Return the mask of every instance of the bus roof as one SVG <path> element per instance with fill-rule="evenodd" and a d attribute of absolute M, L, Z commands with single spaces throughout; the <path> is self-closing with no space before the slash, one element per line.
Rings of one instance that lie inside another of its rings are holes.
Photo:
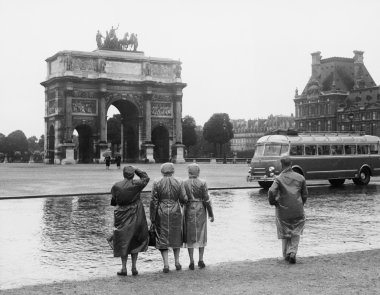
<path fill-rule="evenodd" d="M 258 139 L 257 144 L 270 143 L 297 143 L 302 144 L 307 143 L 314 144 L 318 144 L 349 143 L 354 143 L 352 144 L 361 143 L 376 143 L 380 142 L 380 138 L 376 136 L 368 135 L 362 135 L 355 133 L 300 133 L 297 135 L 266 135 Z"/>

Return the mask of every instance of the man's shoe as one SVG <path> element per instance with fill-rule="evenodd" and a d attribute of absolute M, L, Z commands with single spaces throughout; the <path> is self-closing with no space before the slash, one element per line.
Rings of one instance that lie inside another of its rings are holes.
<path fill-rule="evenodd" d="M 127 271 L 121 271 L 117 272 L 117 275 L 122 276 L 127 276 Z"/>
<path fill-rule="evenodd" d="M 285 259 L 284 257 L 285 261 L 289 261 L 290 258 L 290 254 L 286 254 Z"/>
<path fill-rule="evenodd" d="M 189 269 L 192 270 L 194 270 L 194 262 L 191 262 L 189 265 Z"/>
<path fill-rule="evenodd" d="M 202 269 L 206 267 L 205 263 L 203 261 L 199 261 L 198 263 L 198 267 Z"/>
<path fill-rule="evenodd" d="M 136 268 L 132 268 L 132 274 L 133 276 L 137 276 L 138 274 L 138 272 Z"/>
<path fill-rule="evenodd" d="M 290 253 L 289 258 L 289 263 L 291 264 L 295 264 L 296 262 L 296 254 L 294 253 Z"/>

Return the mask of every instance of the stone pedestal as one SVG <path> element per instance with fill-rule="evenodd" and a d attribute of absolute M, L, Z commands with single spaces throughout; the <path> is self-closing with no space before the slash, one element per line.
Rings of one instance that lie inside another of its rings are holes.
<path fill-rule="evenodd" d="M 154 144 L 143 144 L 142 147 L 144 148 L 145 152 L 145 157 L 144 161 L 148 163 L 155 163 L 154 156 Z"/>
<path fill-rule="evenodd" d="M 63 160 L 62 158 L 61 164 L 64 165 L 76 164 L 76 162 L 74 158 L 74 150 L 75 144 L 73 143 L 65 143 L 61 145 L 62 150 L 65 150 L 66 157 Z"/>
<path fill-rule="evenodd" d="M 100 143 L 98 144 L 100 152 L 99 163 L 105 163 L 105 156 L 104 158 L 103 153 L 107 151 L 109 148 L 108 144 L 106 143 Z"/>
<path fill-rule="evenodd" d="M 176 154 L 173 158 L 173 163 L 182 164 L 186 162 L 184 158 L 184 153 L 185 145 L 181 144 L 175 144 L 174 146 L 176 150 Z"/>

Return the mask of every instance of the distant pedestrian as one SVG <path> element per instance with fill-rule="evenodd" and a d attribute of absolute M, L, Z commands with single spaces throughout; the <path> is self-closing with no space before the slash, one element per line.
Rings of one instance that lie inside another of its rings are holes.
<path fill-rule="evenodd" d="M 303 176 L 297 173 L 292 170 L 292 163 L 289 156 L 285 156 L 281 158 L 282 171 L 280 175 L 276 177 L 272 185 L 269 189 L 268 194 L 269 204 L 276 206 L 276 218 L 277 234 L 279 239 L 282 239 L 282 250 L 284 259 L 292 264 L 296 263 L 296 256 L 300 239 L 300 235 L 302 235 L 305 223 L 304 205 L 307 199 L 308 192 L 305 179 Z"/>
<path fill-rule="evenodd" d="M 152 223 L 156 230 L 156 248 L 160 250 L 164 264 L 163 273 L 169 273 L 168 252 L 168 248 L 173 248 L 176 270 L 181 270 L 181 265 L 179 261 L 180 248 L 183 244 L 182 230 L 183 224 L 183 218 L 181 210 L 181 204 L 184 204 L 187 200 L 187 198 L 182 180 L 178 179 L 173 176 L 174 172 L 174 165 L 171 163 L 164 163 L 161 167 L 162 178 L 153 183 L 152 192 L 152 198 L 150 206 L 150 216 Z"/>
<path fill-rule="evenodd" d="M 108 154 L 105 158 L 106 170 L 109 170 L 111 159 L 111 158 Z"/>
<path fill-rule="evenodd" d="M 143 204 L 140 198 L 140 193 L 150 180 L 147 173 L 133 166 L 126 166 L 123 170 L 124 180 L 116 183 L 112 188 L 111 192 L 112 194 L 111 205 L 116 207 L 114 211 L 114 230 L 113 237 L 108 240 L 112 240 L 114 257 L 121 257 L 122 265 L 122 269 L 116 275 L 127 276 L 127 271 L 126 267 L 128 255 L 131 254 L 132 262 L 132 275 L 137 275 L 138 273 L 136 266 L 137 258 L 139 252 L 147 251 L 149 238 L 148 233 L 148 227 Z M 135 174 L 141 179 L 133 180 Z"/>
<path fill-rule="evenodd" d="M 117 155 L 115 161 L 116 161 L 117 169 L 120 169 L 121 161 L 121 156 L 119 155 Z"/>
<path fill-rule="evenodd" d="M 206 268 L 203 258 L 205 246 L 207 245 L 207 212 L 212 223 L 214 219 L 213 210 L 206 182 L 198 178 L 200 171 L 199 165 L 194 163 L 188 166 L 188 172 L 189 178 L 184 183 L 186 193 L 188 197 L 188 201 L 184 208 L 184 243 L 188 250 L 190 260 L 189 269 L 194 270 L 194 257 L 193 259 L 194 248 L 199 248 L 199 253 L 198 268 Z"/>

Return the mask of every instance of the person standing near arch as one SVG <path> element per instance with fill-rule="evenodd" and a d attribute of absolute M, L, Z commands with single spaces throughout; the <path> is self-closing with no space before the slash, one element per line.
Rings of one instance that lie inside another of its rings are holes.
<path fill-rule="evenodd" d="M 114 225 L 115 227 L 112 238 L 107 241 L 112 241 L 114 257 L 121 257 L 122 265 L 122 270 L 116 274 L 122 276 L 127 276 L 127 271 L 126 266 L 129 253 L 132 259 L 132 275 L 137 275 L 138 273 L 136 265 L 139 252 L 146 252 L 149 240 L 148 229 L 144 207 L 140 197 L 140 193 L 150 180 L 147 173 L 133 166 L 126 166 L 123 170 L 124 180 L 114 184 L 111 190 L 112 197 L 111 202 L 111 206 L 115 206 L 114 215 Z M 135 180 L 133 175 L 136 175 L 141 179 Z"/>

